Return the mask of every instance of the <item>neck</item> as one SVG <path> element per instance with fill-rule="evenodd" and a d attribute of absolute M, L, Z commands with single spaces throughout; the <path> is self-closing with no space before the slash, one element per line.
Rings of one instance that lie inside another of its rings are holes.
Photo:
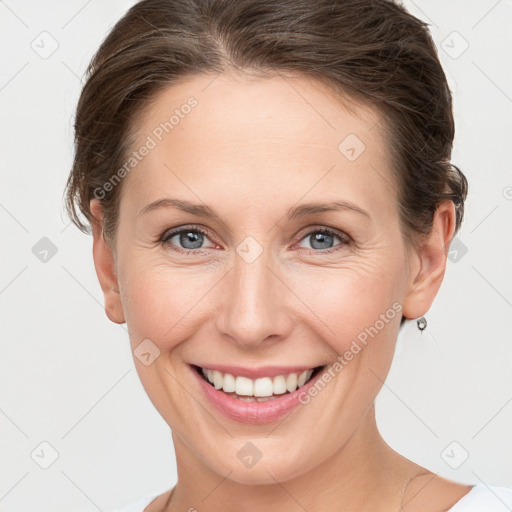
<path fill-rule="evenodd" d="M 178 470 L 178 481 L 166 512 L 178 510 L 213 512 L 218 510 L 244 512 L 268 509 L 270 505 L 273 511 L 334 510 L 342 509 L 346 512 L 360 512 L 364 510 L 399 510 L 404 486 L 407 480 L 419 467 L 392 450 L 381 437 L 376 425 L 374 404 L 367 411 L 355 432 L 342 447 L 319 465 L 298 476 L 283 482 L 249 485 L 230 480 L 228 475 L 220 475 L 202 462 L 179 437 L 173 434 Z"/>

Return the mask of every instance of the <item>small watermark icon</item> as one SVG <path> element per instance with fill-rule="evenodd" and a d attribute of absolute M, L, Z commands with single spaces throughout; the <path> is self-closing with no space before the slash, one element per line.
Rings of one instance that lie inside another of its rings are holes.
<path fill-rule="evenodd" d="M 457 59 L 469 48 L 469 44 L 465 38 L 457 31 L 453 31 L 441 42 L 441 46 L 446 53 L 453 59 Z"/>
<path fill-rule="evenodd" d="M 47 31 L 44 31 L 39 34 L 32 41 L 30 45 L 33 51 L 41 58 L 45 60 L 47 59 L 58 49 L 59 45 L 58 41 Z"/>
<path fill-rule="evenodd" d="M 354 134 L 350 134 L 339 144 L 338 149 L 349 161 L 353 162 L 365 151 L 366 147 L 362 140 Z"/>
<path fill-rule="evenodd" d="M 144 339 L 134 350 L 134 354 L 137 359 L 142 362 L 145 366 L 149 366 L 159 357 L 160 353 L 158 346 L 153 343 L 150 339 Z"/>
<path fill-rule="evenodd" d="M 456 263 L 460 261 L 468 252 L 468 248 L 458 237 L 454 237 L 454 238 L 451 242 L 448 254 L 448 258 L 451 262 Z"/>
<path fill-rule="evenodd" d="M 251 468 L 262 458 L 262 454 L 260 450 L 251 442 L 247 442 L 237 453 L 238 458 L 246 467 Z"/>
<path fill-rule="evenodd" d="M 57 246 L 48 238 L 43 236 L 32 248 L 32 252 L 42 263 L 46 263 L 50 261 L 55 255 L 58 251 Z"/>
<path fill-rule="evenodd" d="M 458 469 L 469 458 L 469 454 L 467 450 L 457 441 L 452 441 L 441 453 L 441 457 L 451 469 Z"/>
<path fill-rule="evenodd" d="M 247 263 L 251 263 L 255 261 L 261 254 L 263 252 L 263 248 L 252 236 L 248 236 L 237 246 L 236 251 L 239 256 Z"/>
<path fill-rule="evenodd" d="M 43 469 L 47 469 L 58 459 L 59 455 L 58 451 L 47 441 L 43 441 L 32 451 L 30 455 L 33 460 Z"/>

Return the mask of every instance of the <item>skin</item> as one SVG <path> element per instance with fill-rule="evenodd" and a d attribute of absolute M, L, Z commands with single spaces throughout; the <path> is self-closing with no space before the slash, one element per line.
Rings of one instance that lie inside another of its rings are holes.
<path fill-rule="evenodd" d="M 449 244 L 454 232 L 455 212 L 451 201 L 443 202 L 436 212 L 430 236 L 420 246 L 408 247 L 404 241 L 381 115 L 376 110 L 348 98 L 342 102 L 320 84 L 300 76 L 257 79 L 244 75 L 192 76 L 159 92 L 137 123 L 134 149 L 140 147 L 153 130 L 192 95 L 199 103 L 123 180 L 115 248 L 103 240 L 101 204 L 92 200 L 95 269 L 104 293 L 106 314 L 115 323 L 127 322 L 132 350 L 149 338 L 161 352 L 149 367 L 134 358 L 139 377 L 150 399 L 172 430 L 179 478 L 173 494 L 165 493 L 147 507 L 145 511 L 182 510 L 214 511 L 295 510 L 321 511 L 342 510 L 347 511 L 399 511 L 404 485 L 410 481 L 403 499 L 407 511 L 445 511 L 472 488 L 441 478 L 403 457 L 388 446 L 376 427 L 374 401 L 391 366 L 401 315 L 397 313 L 309 404 L 298 407 L 281 422 L 259 425 L 242 424 L 226 418 L 211 407 L 187 369 L 187 363 L 224 363 L 255 367 L 266 365 L 305 365 L 311 367 L 332 363 L 349 348 L 356 336 L 398 302 L 406 318 L 418 318 L 428 311 L 443 280 Z M 306 201 L 349 200 L 369 215 L 347 209 L 286 220 L 287 209 Z M 205 204 L 218 213 L 220 220 L 201 217 L 169 207 L 139 214 L 150 202 L 167 197 Z M 175 248 L 187 249 L 176 235 L 165 244 L 160 238 L 171 229 L 194 223 L 207 230 L 200 252 L 179 253 Z M 335 236 L 325 248 L 338 250 L 325 255 L 310 235 L 324 225 L 351 237 L 351 244 Z M 355 161 L 349 161 L 337 148 L 348 134 L 356 134 L 367 147 Z M 249 235 L 263 248 L 260 256 L 250 264 L 236 253 L 237 246 Z M 263 456 L 251 469 L 241 464 L 236 453 L 250 440 Z"/>

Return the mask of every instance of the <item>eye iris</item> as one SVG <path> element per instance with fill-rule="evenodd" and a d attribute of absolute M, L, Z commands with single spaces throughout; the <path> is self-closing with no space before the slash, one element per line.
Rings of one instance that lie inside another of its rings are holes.
<path fill-rule="evenodd" d="M 201 233 L 194 231 L 184 231 L 180 233 L 180 242 L 185 248 L 190 249 L 196 249 L 201 247 L 203 240 L 203 236 Z M 187 244 L 192 243 L 192 246 Z"/>
<path fill-rule="evenodd" d="M 312 247 L 316 249 L 322 249 L 331 248 L 329 247 L 324 245 L 327 244 L 332 244 L 333 240 L 333 235 L 326 233 L 319 232 L 314 235 L 311 235 L 310 238 Z M 315 247 L 315 246 L 316 241 L 320 243 L 320 247 Z"/>

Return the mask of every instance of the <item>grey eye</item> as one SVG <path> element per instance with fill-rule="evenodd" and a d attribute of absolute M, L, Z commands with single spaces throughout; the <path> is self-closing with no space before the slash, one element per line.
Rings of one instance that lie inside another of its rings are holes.
<path fill-rule="evenodd" d="M 323 249 L 330 248 L 333 242 L 334 236 L 329 234 L 319 232 L 313 235 L 309 235 L 309 239 L 313 248 L 318 249 Z"/>
<path fill-rule="evenodd" d="M 169 234 L 164 240 L 165 242 L 176 246 L 179 248 L 190 250 L 193 250 L 201 248 L 203 244 L 205 239 L 208 239 L 205 234 L 200 231 L 196 229 L 183 229 Z M 178 241 L 174 241 L 177 237 Z"/>
<path fill-rule="evenodd" d="M 306 248 L 320 251 L 325 250 L 331 249 L 335 247 L 334 240 L 337 239 L 342 243 L 338 245 L 343 245 L 348 242 L 339 235 L 330 229 L 325 228 L 323 229 L 317 229 L 312 231 L 305 236 L 302 240 L 307 240 L 311 247 L 306 247 Z"/>

